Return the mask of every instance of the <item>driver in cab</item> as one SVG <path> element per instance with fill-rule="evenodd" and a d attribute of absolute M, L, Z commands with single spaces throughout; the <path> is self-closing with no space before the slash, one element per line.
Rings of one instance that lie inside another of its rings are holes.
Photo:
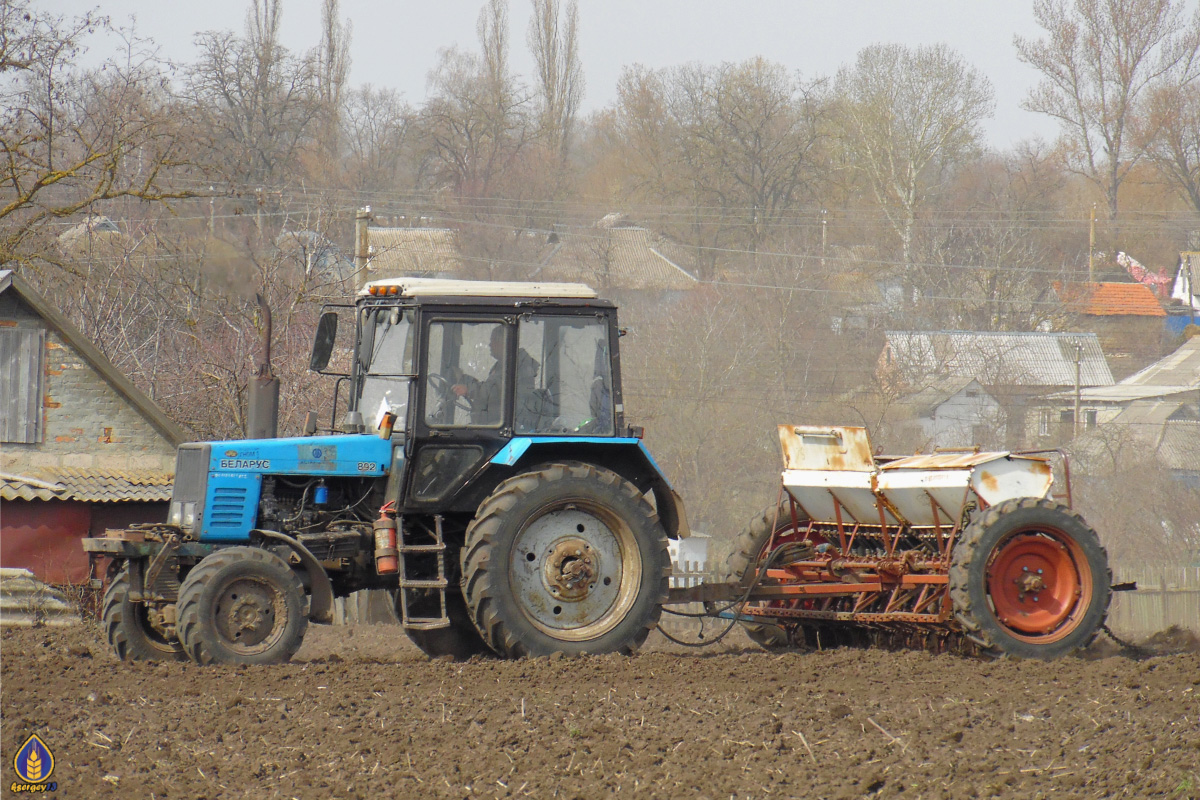
<path fill-rule="evenodd" d="M 460 375 L 459 381 L 450 388 L 456 396 L 463 398 L 469 403 L 472 423 L 482 425 L 497 424 L 502 418 L 503 389 L 505 354 L 505 327 L 497 326 L 491 332 L 489 346 L 494 362 L 486 378 L 481 380 L 465 374 Z M 518 395 L 525 391 L 531 391 L 539 369 L 539 363 L 523 349 L 518 349 L 516 368 Z"/>

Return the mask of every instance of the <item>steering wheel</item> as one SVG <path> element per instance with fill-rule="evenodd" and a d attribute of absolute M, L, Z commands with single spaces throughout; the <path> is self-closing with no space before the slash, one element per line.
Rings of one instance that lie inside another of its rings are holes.
<path fill-rule="evenodd" d="M 453 390 L 454 384 L 446 377 L 438 373 L 427 373 L 426 378 L 429 386 L 440 395 L 442 403 L 433 413 L 435 416 L 443 411 L 447 401 L 456 407 L 466 411 L 472 410 L 470 400 L 464 396 L 458 396 Z"/>

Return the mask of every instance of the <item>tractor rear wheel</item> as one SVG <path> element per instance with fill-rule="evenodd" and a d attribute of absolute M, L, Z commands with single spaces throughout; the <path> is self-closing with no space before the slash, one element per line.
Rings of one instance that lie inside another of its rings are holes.
<path fill-rule="evenodd" d="M 432 658 L 436 658 L 449 656 L 455 660 L 465 660 L 477 655 L 491 654 L 491 651 L 472 622 L 464 598 L 460 592 L 447 590 L 446 603 L 446 611 L 451 623 L 449 627 L 429 630 L 409 629 L 405 630 L 407 636 L 421 651 Z"/>
<path fill-rule="evenodd" d="M 635 651 L 657 623 L 667 594 L 670 566 L 666 537 L 656 515 L 637 488 L 610 470 L 581 463 L 552 463 L 502 482 L 480 507 L 467 532 L 462 554 L 463 592 L 475 626 L 492 650 L 506 657 Z"/>
<path fill-rule="evenodd" d="M 1053 501 L 1032 498 L 1011 499 L 987 510 L 964 530 L 953 550 L 949 578 L 955 616 L 967 635 L 991 655 L 1052 659 L 1088 645 L 1104 624 L 1111 595 L 1111 575 L 1104 550 L 1097 535 L 1077 512 Z"/>
<path fill-rule="evenodd" d="M 748 528 L 738 536 L 726 562 L 726 581 L 739 584 L 744 592 L 753 580 L 759 564 L 768 556 L 774 534 L 774 545 L 805 540 L 805 536 L 796 534 L 792 529 L 790 504 L 786 501 L 776 506 L 769 506 L 752 520 Z M 788 632 L 780 625 L 765 622 L 741 622 L 742 626 L 749 638 L 762 647 L 769 650 L 787 647 L 792 644 Z M 813 638 L 815 631 L 806 627 L 804 631 L 806 643 Z M 798 511 L 798 521 L 807 522 L 807 516 Z M 764 578 L 759 585 L 769 585 L 775 581 Z M 770 602 L 752 604 L 760 606 L 771 606 Z"/>
<path fill-rule="evenodd" d="M 130 584 L 128 568 L 124 566 L 112 579 L 104 594 L 102 602 L 102 617 L 107 638 L 115 654 L 123 661 L 187 660 L 187 656 L 178 640 L 155 623 L 152 610 L 144 603 L 129 601 L 128 596 Z"/>
<path fill-rule="evenodd" d="M 256 547 L 237 546 L 219 550 L 209 555 L 190 571 L 181 586 L 178 607 L 178 631 L 184 650 L 196 663 L 273 664 L 287 662 L 300 646 L 308 625 L 304 607 L 305 593 L 300 579 L 287 563 L 275 553 Z"/>

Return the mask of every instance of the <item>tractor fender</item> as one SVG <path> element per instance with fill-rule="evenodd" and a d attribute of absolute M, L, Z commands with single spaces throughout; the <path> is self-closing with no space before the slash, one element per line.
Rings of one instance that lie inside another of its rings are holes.
<path fill-rule="evenodd" d="M 640 439 L 629 437 L 519 437 L 512 439 L 490 459 L 490 466 L 517 469 L 548 461 L 562 460 L 581 461 L 603 467 L 620 475 L 644 492 L 652 495 L 656 511 L 668 537 L 672 539 L 683 539 L 690 535 L 683 500 L 664 475 L 646 446 Z"/>
<path fill-rule="evenodd" d="M 309 575 L 311 596 L 309 617 L 312 621 L 323 624 L 333 624 L 332 614 L 334 595 L 331 582 L 324 568 L 307 547 L 302 543 L 294 538 L 279 532 L 261 529 L 255 529 L 250 533 L 286 544 L 297 556 Z"/>

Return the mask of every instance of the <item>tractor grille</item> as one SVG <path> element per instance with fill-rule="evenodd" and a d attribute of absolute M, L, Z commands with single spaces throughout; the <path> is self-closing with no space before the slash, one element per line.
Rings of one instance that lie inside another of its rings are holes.
<path fill-rule="evenodd" d="M 185 444 L 180 446 L 177 452 L 176 472 L 172 497 L 172 503 L 194 502 L 201 506 L 206 492 L 211 446 L 207 444 Z"/>

